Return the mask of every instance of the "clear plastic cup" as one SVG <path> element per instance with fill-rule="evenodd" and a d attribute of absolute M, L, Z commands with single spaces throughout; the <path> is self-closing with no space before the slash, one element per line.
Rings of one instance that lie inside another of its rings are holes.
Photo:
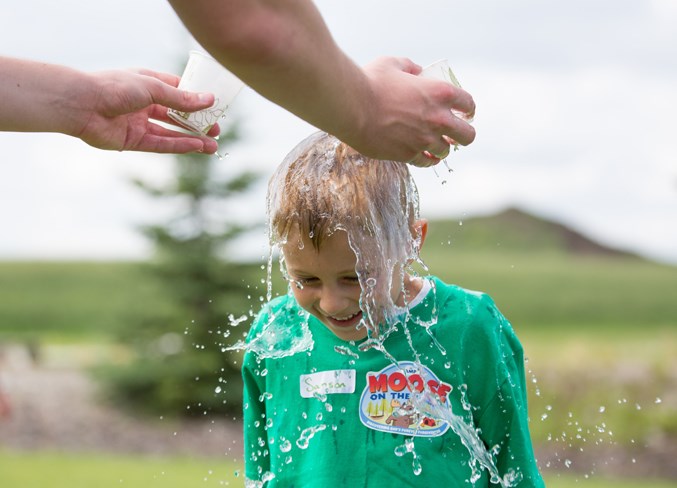
<path fill-rule="evenodd" d="M 227 110 L 243 87 L 244 83 L 214 59 L 208 55 L 198 51 L 192 50 L 178 87 L 183 90 L 194 92 L 213 93 L 215 97 L 214 103 L 211 107 L 195 112 L 183 112 L 172 109 L 168 109 L 168 116 L 182 126 L 192 131 L 205 134 L 224 116 Z"/>
<path fill-rule="evenodd" d="M 462 88 L 458 80 L 452 70 L 447 59 L 441 59 L 423 68 L 420 76 L 425 78 L 434 79 L 447 82 L 458 88 Z M 465 113 L 452 109 L 454 115 L 468 122 L 472 122 L 472 117 L 470 117 Z"/>
<path fill-rule="evenodd" d="M 435 79 L 448 82 L 461 89 L 461 86 L 450 67 L 447 59 L 441 59 L 423 68 L 423 69 L 419 76 L 426 78 Z"/>

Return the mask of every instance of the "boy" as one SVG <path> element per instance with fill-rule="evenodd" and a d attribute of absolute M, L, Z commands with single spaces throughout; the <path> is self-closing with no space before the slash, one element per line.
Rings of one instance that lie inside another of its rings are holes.
<path fill-rule="evenodd" d="M 251 486 L 287 487 L 488 486 L 494 482 L 503 486 L 544 487 L 536 465 L 529 437 L 522 349 L 510 326 L 488 296 L 448 285 L 433 277 L 421 278 L 408 271 L 426 237 L 427 223 L 418 217 L 418 194 L 405 163 L 368 160 L 331 136 L 317 132 L 292 150 L 269 183 L 268 214 L 271 243 L 280 247 L 283 271 L 290 284 L 290 294 L 272 300 L 258 316 L 250 331 L 243 367 L 246 478 Z"/>

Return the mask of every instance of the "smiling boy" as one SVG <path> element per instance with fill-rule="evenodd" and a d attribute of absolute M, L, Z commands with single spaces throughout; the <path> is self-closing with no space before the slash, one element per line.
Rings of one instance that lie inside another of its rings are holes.
<path fill-rule="evenodd" d="M 417 277 L 409 269 L 426 237 L 427 223 L 418 216 L 418 192 L 405 164 L 367 159 L 329 135 L 316 132 L 290 153 L 271 179 L 268 194 L 268 214 L 271 243 L 279 247 L 290 292 L 266 305 L 253 324 L 243 365 L 245 456 L 246 477 L 251 486 L 287 487 L 484 486 L 500 482 L 503 486 L 544 487 L 533 454 L 528 428 L 522 349 L 511 327 L 487 295 L 446 284 L 434 277 Z M 477 443 L 479 451 L 468 448 L 466 434 Z"/>

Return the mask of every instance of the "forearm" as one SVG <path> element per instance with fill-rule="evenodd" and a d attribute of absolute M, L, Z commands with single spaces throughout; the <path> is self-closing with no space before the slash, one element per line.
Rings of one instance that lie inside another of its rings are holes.
<path fill-rule="evenodd" d="M 73 135 L 84 123 L 83 118 L 85 114 L 79 107 L 83 94 L 91 88 L 90 77 L 84 73 L 62 66 L 32 61 L 0 57 L 0 99 L 3 103 L 0 107 L 0 131 L 36 132 L 58 132 Z"/>
<path fill-rule="evenodd" d="M 217 2 L 206 0 L 170 0 L 171 4 L 199 42 L 216 58 L 256 91 L 307 121 L 343 139 L 349 139 L 365 125 L 372 93 L 370 85 L 362 70 L 339 49 L 313 3 L 308 0 L 235 0 Z"/>

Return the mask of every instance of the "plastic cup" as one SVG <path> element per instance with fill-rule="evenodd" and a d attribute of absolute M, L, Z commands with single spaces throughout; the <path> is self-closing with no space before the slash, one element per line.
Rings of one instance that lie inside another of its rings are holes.
<path fill-rule="evenodd" d="M 447 82 L 458 88 L 462 88 L 458 80 L 450 67 L 447 59 L 441 59 L 423 68 L 420 76 L 425 78 L 434 79 Z M 452 109 L 452 113 L 456 116 L 468 122 L 472 122 L 472 118 L 462 112 Z"/>
<path fill-rule="evenodd" d="M 420 75 L 425 78 L 441 80 L 451 84 L 461 89 L 461 86 L 449 65 L 448 60 L 444 59 L 441 59 L 423 68 L 423 69 Z"/>
<path fill-rule="evenodd" d="M 178 87 L 183 90 L 194 92 L 213 93 L 215 97 L 214 103 L 211 107 L 195 112 L 183 112 L 172 109 L 168 109 L 168 116 L 182 126 L 192 131 L 205 134 L 222 118 L 233 101 L 245 84 L 209 55 L 193 50 L 190 55 Z"/>

